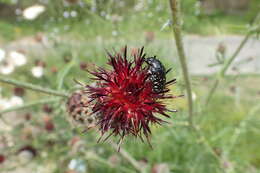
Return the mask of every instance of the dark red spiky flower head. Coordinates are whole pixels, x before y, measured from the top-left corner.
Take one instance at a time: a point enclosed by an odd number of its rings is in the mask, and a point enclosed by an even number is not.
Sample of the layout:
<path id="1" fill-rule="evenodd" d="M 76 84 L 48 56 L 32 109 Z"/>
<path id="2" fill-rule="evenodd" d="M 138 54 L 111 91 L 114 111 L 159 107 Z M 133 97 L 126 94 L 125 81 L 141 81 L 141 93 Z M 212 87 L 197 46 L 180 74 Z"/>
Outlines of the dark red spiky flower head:
<path id="1" fill-rule="evenodd" d="M 160 124 L 164 121 L 157 117 L 158 114 L 169 117 L 166 113 L 167 109 L 161 100 L 174 97 L 167 95 L 168 89 L 161 93 L 157 93 L 153 92 L 153 86 L 149 78 L 148 68 L 145 62 L 145 54 L 143 54 L 143 48 L 133 55 L 132 61 L 127 58 L 127 49 L 125 46 L 124 53 L 118 53 L 114 55 L 109 54 L 108 52 L 109 60 L 108 64 L 113 68 L 109 70 L 100 67 L 90 73 L 96 77 L 92 78 L 97 81 L 96 86 L 87 86 L 86 93 L 88 93 L 93 105 L 92 111 L 98 116 L 98 125 L 103 136 L 106 132 L 110 131 L 110 135 L 120 136 L 121 141 L 125 135 L 131 134 L 142 139 L 143 134 L 148 139 L 150 132 L 150 124 Z"/>

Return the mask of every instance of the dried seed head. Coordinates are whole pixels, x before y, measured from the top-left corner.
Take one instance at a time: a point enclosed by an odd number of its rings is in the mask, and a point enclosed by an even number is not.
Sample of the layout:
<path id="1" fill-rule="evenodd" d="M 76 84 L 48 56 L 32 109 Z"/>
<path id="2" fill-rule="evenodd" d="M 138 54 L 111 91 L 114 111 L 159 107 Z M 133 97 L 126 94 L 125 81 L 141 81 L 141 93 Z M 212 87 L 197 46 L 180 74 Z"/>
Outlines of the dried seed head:
<path id="1" fill-rule="evenodd" d="M 90 101 L 86 93 L 83 92 L 85 91 L 77 91 L 72 94 L 68 100 L 67 105 L 67 110 L 72 120 L 78 124 L 83 125 L 88 128 L 94 127 L 96 123 L 96 118 L 95 114 L 92 114 Z"/>

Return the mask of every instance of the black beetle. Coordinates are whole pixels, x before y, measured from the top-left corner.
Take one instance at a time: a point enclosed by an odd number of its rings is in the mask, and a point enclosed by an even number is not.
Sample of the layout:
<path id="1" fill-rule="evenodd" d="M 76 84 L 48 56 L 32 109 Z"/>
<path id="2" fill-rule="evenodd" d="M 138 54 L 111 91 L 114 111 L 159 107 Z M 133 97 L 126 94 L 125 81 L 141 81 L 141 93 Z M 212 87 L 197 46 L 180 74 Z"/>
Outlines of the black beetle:
<path id="1" fill-rule="evenodd" d="M 171 69 L 171 68 L 166 71 L 164 66 L 157 58 L 156 60 L 156 56 L 152 57 L 150 57 L 145 59 L 145 62 L 149 65 L 148 67 L 149 79 L 152 83 L 153 85 L 153 91 L 156 93 L 163 93 L 166 85 L 175 81 L 175 79 L 171 81 L 167 82 L 166 81 L 166 75 Z"/>

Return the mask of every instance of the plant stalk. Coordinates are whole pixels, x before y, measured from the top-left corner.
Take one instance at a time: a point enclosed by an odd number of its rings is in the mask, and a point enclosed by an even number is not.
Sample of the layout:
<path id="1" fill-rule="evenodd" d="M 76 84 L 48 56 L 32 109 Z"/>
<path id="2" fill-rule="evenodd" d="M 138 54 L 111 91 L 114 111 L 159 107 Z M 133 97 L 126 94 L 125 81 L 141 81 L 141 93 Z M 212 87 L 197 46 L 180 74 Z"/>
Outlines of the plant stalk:
<path id="1" fill-rule="evenodd" d="M 208 105 L 211 99 L 219 84 L 219 79 L 216 79 L 214 82 L 214 83 L 209 92 L 206 99 L 206 104 L 204 105 Z"/>
<path id="2" fill-rule="evenodd" d="M 0 76 L 0 82 L 16 86 L 31 90 L 47 94 L 55 96 L 65 97 L 69 97 L 70 96 L 66 93 L 55 90 L 50 89 L 41 87 L 42 86 L 33 85 L 33 84 L 20 81 L 19 81 L 12 79 L 6 78 L 2 76 Z"/>
<path id="3" fill-rule="evenodd" d="M 10 112 L 16 111 L 24 109 L 35 106 L 40 104 L 44 104 L 56 102 L 60 100 L 60 98 L 50 98 L 46 99 L 42 99 L 37 101 L 27 103 L 23 105 L 19 106 L 17 106 L 6 109 L 0 111 L 0 117 L 4 114 Z"/>
<path id="4" fill-rule="evenodd" d="M 86 153 L 86 158 L 92 160 L 99 162 L 102 164 L 104 164 L 111 168 L 116 168 L 113 164 L 97 155 L 93 153 L 90 154 Z M 121 166 L 119 165 L 118 164 L 117 169 L 118 169 L 124 172 L 131 173 L 136 172 L 132 170 Z"/>
<path id="5" fill-rule="evenodd" d="M 189 75 L 186 59 L 185 53 L 184 50 L 182 36 L 181 29 L 181 25 L 180 6 L 180 1 L 178 0 L 169 0 L 172 14 L 173 25 L 173 30 L 175 38 L 175 41 L 179 58 L 181 64 L 183 76 L 186 87 L 188 99 L 189 113 L 189 124 L 192 125 L 193 123 L 193 109 L 192 92 Z"/>
<path id="6" fill-rule="evenodd" d="M 245 45 L 249 39 L 252 34 L 253 33 L 249 32 L 247 34 L 241 42 L 233 54 L 230 58 L 226 60 L 223 66 L 220 71 L 220 76 L 223 77 L 224 77 L 227 71 L 231 64 L 241 51 L 242 49 Z"/>
<path id="7" fill-rule="evenodd" d="M 145 171 L 143 167 L 141 167 L 141 166 L 129 153 L 122 148 L 121 147 L 119 154 L 126 160 L 138 171 L 142 173 L 146 172 Z M 116 150 L 118 150 L 118 146 L 114 143 L 112 142 L 110 143 L 112 147 Z"/>

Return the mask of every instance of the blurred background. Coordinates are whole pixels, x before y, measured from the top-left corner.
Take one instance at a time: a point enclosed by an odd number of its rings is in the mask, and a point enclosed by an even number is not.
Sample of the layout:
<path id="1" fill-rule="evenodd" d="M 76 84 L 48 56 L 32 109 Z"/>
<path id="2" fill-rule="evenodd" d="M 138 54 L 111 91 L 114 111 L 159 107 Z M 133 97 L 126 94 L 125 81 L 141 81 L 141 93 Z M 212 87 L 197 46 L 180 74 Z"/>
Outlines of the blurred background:
<path id="1" fill-rule="evenodd" d="M 198 134 L 189 128 L 187 120 L 188 112 L 186 97 L 175 99 L 166 104 L 173 109 L 177 109 L 179 113 L 172 113 L 168 124 L 152 127 L 152 150 L 149 145 L 131 137 L 127 137 L 124 142 L 120 153 L 108 142 L 97 144 L 98 131 L 93 129 L 83 134 L 84 126 L 72 122 L 66 110 L 66 101 L 50 97 L 44 94 L 1 83 L 0 88 L 0 173 L 7 173 L 59 173 L 140 172 L 137 167 L 145 168 L 143 172 L 158 173 L 216 173 L 220 172 L 239 173 L 255 173 L 260 172 L 260 107 L 259 103 L 260 97 L 260 41 L 257 32 L 250 35 L 246 42 L 212 96 L 210 102 L 206 105 L 207 99 L 216 77 L 216 73 L 220 70 L 226 59 L 232 56 L 247 35 L 254 31 L 254 27 L 259 27 L 259 21 L 256 17 L 260 10 L 260 0 L 186 0 L 181 2 L 184 43 L 191 80 L 194 106 L 194 123 L 199 130 Z M 171 13 L 168 1 L 156 0 L 0 0 L 0 76 L 7 79 L 11 78 L 48 88 L 69 92 L 76 90 L 77 86 L 73 79 L 90 84 L 89 74 L 84 70 L 94 63 L 99 66 L 107 66 L 106 49 L 113 52 L 114 49 L 118 51 L 127 44 L 130 54 L 136 52 L 138 48 L 145 46 L 145 51 L 149 57 L 155 55 L 167 66 L 174 69 L 168 74 L 167 79 L 177 78 L 177 83 L 170 89 L 174 95 L 185 94 L 185 88 L 171 27 Z M 25 108 L 10 112 L 6 111 L 18 106 Z M 116 142 L 116 137 L 109 140 Z"/>

